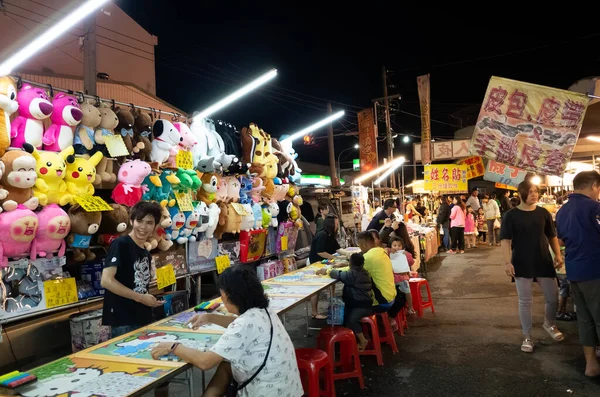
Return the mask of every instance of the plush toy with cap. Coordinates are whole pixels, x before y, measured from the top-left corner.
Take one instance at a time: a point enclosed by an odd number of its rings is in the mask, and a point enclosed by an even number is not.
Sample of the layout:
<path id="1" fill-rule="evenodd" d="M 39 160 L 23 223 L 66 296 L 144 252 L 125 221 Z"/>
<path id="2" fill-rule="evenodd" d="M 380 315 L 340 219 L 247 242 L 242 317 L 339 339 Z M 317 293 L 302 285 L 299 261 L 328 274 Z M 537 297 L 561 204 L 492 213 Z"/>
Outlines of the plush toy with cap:
<path id="1" fill-rule="evenodd" d="M 44 126 L 43 121 L 51 115 L 53 110 L 53 106 L 45 90 L 26 84 L 20 89 L 17 100 L 19 104 L 18 115 L 12 123 L 11 128 L 11 147 L 21 148 L 24 143 L 28 143 L 39 149 L 42 149 L 42 140 L 44 133 Z"/>
<path id="2" fill-rule="evenodd" d="M 119 168 L 118 177 L 119 182 L 112 192 L 111 197 L 116 203 L 125 205 L 131 207 L 141 200 L 143 193 L 147 192 L 149 188 L 142 184 L 144 180 L 151 172 L 151 168 L 149 164 L 138 159 L 126 162 Z"/>
<path id="3" fill-rule="evenodd" d="M 1 201 L 2 207 L 5 211 L 11 211 L 17 208 L 17 205 L 22 204 L 26 207 L 32 210 L 36 209 L 39 204 L 46 205 L 47 201 L 46 195 L 40 193 L 40 197 L 35 197 L 32 189 L 35 184 L 37 179 L 36 166 L 36 161 L 32 153 L 34 149 L 32 145 L 28 144 L 24 144 L 24 148 L 28 151 L 15 150 L 7 151 L 1 159 L 5 169 L 1 179 L 0 178 L 1 187 L 8 192 L 7 196 Z"/>
<path id="4" fill-rule="evenodd" d="M 101 116 L 101 121 L 96 130 L 95 133 L 96 150 L 102 152 L 104 156 L 100 161 L 97 167 L 97 184 L 103 182 L 107 182 L 111 183 L 116 181 L 117 177 L 113 171 L 113 161 L 108 159 L 109 153 L 106 147 L 106 140 L 107 138 L 115 135 L 114 131 L 119 123 L 119 119 L 113 110 L 109 108 L 106 104 L 102 104 L 99 108 Z"/>
<path id="5" fill-rule="evenodd" d="M 75 153 L 81 155 L 87 155 L 93 153 L 96 144 L 95 137 L 95 131 L 102 121 L 102 117 L 99 109 L 92 104 L 85 102 L 79 107 L 82 113 L 82 117 L 80 122 L 75 129 L 73 141 L 73 145 Z"/>
<path id="6" fill-rule="evenodd" d="M 17 99 L 17 87 L 13 78 L 8 76 L 2 76 L 0 79 L 0 156 L 3 155 L 10 145 L 11 133 L 11 127 L 10 116 L 18 110 L 19 106 Z"/>
<path id="7" fill-rule="evenodd" d="M 30 253 L 30 260 L 35 260 L 35 254 L 30 252 L 31 244 L 35 237 L 38 227 L 38 217 L 33 211 L 22 205 L 18 205 L 13 211 L 0 213 L 0 267 L 8 267 L 8 258 L 19 257 Z"/>
<path id="8" fill-rule="evenodd" d="M 67 158 L 72 157 L 74 150 L 71 145 L 59 153 L 46 151 L 39 152 L 35 149 L 32 154 L 36 160 L 36 165 L 37 179 L 33 188 L 34 196 L 41 198 L 46 195 L 48 204 L 58 204 L 63 206 L 69 203 L 72 199 L 72 195 L 67 192 L 67 187 L 65 182 L 67 163 Z"/>
<path id="9" fill-rule="evenodd" d="M 62 93 L 58 93 L 53 99 L 52 103 L 53 107 L 53 112 L 49 119 L 53 122 L 45 132 L 42 140 L 44 145 L 44 150 L 48 151 L 59 152 L 73 146 L 74 134 L 74 129 L 81 121 L 83 117 L 83 113 L 76 97 Z"/>
<path id="10" fill-rule="evenodd" d="M 127 209 L 124 205 L 112 203 L 114 204 L 109 204 L 113 211 L 105 211 L 102 217 L 101 223 L 98 230 L 98 243 L 103 246 L 108 246 L 117 238 L 126 235 L 128 230 L 129 214 Z"/>
<path id="11" fill-rule="evenodd" d="M 150 161 L 152 146 L 151 140 L 152 138 L 152 119 L 150 115 L 137 108 L 134 112 L 135 121 L 133 126 L 135 146 L 142 147 L 140 144 L 144 145 L 136 155 L 136 157 L 143 161 Z"/>
<path id="12" fill-rule="evenodd" d="M 72 196 L 93 196 L 95 192 L 93 184 L 96 177 L 96 167 L 104 155 L 100 152 L 98 152 L 88 159 L 81 157 L 67 157 L 67 164 L 65 179 L 67 190 Z M 75 204 L 76 203 L 73 197 L 70 204 Z"/>
<path id="13" fill-rule="evenodd" d="M 98 231 L 102 218 L 101 212 L 86 212 L 78 205 L 74 205 L 69 208 L 68 213 L 71 223 L 71 232 L 66 239 L 67 243 L 73 250 L 73 260 L 77 262 L 81 262 L 85 260 L 90 261 L 95 259 L 96 255 L 91 251 L 90 246 L 92 236 Z"/>
<path id="14" fill-rule="evenodd" d="M 58 251 L 58 256 L 64 256 L 66 247 L 65 239 L 69 233 L 71 226 L 70 219 L 67 213 L 56 204 L 50 204 L 42 209 L 37 215 L 39 222 L 39 226 L 35 238 L 32 243 L 31 250 L 31 257 L 35 256 L 52 258 L 55 251 Z"/>

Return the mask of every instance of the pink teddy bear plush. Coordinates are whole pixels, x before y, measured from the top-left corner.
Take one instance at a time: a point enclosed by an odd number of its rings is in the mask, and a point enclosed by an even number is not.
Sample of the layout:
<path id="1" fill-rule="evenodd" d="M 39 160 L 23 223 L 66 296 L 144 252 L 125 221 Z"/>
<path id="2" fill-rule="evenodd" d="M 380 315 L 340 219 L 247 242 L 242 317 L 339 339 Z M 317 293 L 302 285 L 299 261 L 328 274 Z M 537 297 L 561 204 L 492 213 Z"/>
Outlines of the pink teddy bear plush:
<path id="1" fill-rule="evenodd" d="M 119 182 L 113 191 L 111 197 L 116 203 L 125 205 L 131 207 L 141 200 L 143 194 L 149 190 L 147 186 L 141 184 L 144 180 L 151 172 L 151 168 L 149 164 L 138 159 L 126 162 L 119 168 L 118 177 Z"/>
<path id="2" fill-rule="evenodd" d="M 54 109 L 50 117 L 52 124 L 46 131 L 43 138 L 44 149 L 48 151 L 60 152 L 66 148 L 73 145 L 74 129 L 82 120 L 83 116 L 80 106 L 76 98 L 59 92 L 54 98 L 52 104 Z"/>
<path id="3" fill-rule="evenodd" d="M 51 204 L 45 207 L 38 213 L 39 227 L 35 238 L 31 247 L 31 256 L 48 257 L 53 257 L 53 252 L 58 250 L 58 256 L 64 256 L 66 247 L 65 239 L 70 232 L 71 224 L 68 214 L 56 204 Z"/>
<path id="4" fill-rule="evenodd" d="M 38 149 L 42 149 L 42 140 L 44 133 L 44 126 L 42 121 L 50 116 L 53 110 L 53 106 L 45 90 L 26 84 L 21 89 L 17 97 L 17 101 L 19 105 L 18 111 L 18 115 L 11 124 L 11 146 L 17 148 L 21 148 L 25 142 L 29 143 Z"/>

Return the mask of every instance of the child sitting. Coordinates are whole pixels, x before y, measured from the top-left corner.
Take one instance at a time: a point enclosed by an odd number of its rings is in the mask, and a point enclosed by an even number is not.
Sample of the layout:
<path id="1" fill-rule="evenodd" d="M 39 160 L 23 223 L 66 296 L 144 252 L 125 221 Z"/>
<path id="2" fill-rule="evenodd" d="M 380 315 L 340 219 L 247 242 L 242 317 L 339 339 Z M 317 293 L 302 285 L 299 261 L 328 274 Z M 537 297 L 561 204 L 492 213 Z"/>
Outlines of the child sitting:
<path id="1" fill-rule="evenodd" d="M 465 218 L 465 227 L 464 231 L 466 247 L 469 248 L 476 248 L 475 227 L 475 221 L 472 207 L 467 205 L 467 214 Z"/>
<path id="2" fill-rule="evenodd" d="M 364 268 L 365 261 L 363 255 L 358 254 L 352 254 L 349 261 L 350 265 L 347 271 L 334 269 L 329 273 L 330 277 L 341 281 L 344 285 L 342 296 L 345 304 L 344 315 L 344 326 L 350 329 L 354 332 L 358 342 L 358 350 L 363 352 L 368 342 L 363 333 L 362 326 L 360 322 L 362 318 L 372 315 L 372 307 L 373 303 L 372 292 L 372 281 L 370 275 Z"/>
<path id="3" fill-rule="evenodd" d="M 483 242 L 484 243 L 486 242 L 487 226 L 486 220 L 483 208 L 479 208 L 476 220 L 477 229 L 479 234 L 479 242 Z"/>
<path id="4" fill-rule="evenodd" d="M 399 237 L 394 237 L 390 239 L 391 250 L 390 257 L 394 274 L 394 279 L 397 291 L 402 292 L 406 297 L 406 302 L 408 306 L 410 315 L 414 315 L 412 297 L 409 283 L 410 275 L 410 268 L 414 263 L 414 259 L 410 253 L 405 250 L 404 241 Z M 392 327 L 397 329 L 397 323 L 394 327 L 395 319 L 390 319 Z"/>

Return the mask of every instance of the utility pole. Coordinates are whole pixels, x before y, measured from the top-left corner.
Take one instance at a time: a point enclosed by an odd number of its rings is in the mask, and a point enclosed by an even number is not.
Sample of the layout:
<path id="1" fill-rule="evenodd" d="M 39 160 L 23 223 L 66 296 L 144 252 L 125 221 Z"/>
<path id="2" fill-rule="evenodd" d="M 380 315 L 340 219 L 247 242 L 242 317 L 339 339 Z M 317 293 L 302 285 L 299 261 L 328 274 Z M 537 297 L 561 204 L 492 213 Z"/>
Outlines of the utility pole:
<path id="1" fill-rule="evenodd" d="M 335 157 L 333 126 L 331 122 L 328 126 L 328 138 L 329 160 L 330 174 L 331 182 L 332 186 L 340 186 L 337 176 L 335 158 Z M 332 113 L 332 108 L 331 103 L 327 103 L 327 110 L 329 115 L 333 114 Z M 341 173 L 341 167 L 340 170 Z"/>
<path id="2" fill-rule="evenodd" d="M 96 14 L 93 13 L 85 19 L 84 24 L 83 49 L 84 51 L 84 93 L 88 95 L 96 96 L 97 92 L 96 79 L 97 79 L 96 48 Z"/>
<path id="3" fill-rule="evenodd" d="M 393 156 L 393 140 L 391 130 L 391 125 L 389 107 L 388 89 L 387 82 L 387 75 L 385 66 L 382 66 L 382 75 L 383 83 L 384 99 L 385 115 L 386 127 L 387 139 L 388 157 L 388 161 L 392 162 Z M 395 175 L 394 171 L 390 176 L 390 187 L 395 188 L 396 186 Z"/>

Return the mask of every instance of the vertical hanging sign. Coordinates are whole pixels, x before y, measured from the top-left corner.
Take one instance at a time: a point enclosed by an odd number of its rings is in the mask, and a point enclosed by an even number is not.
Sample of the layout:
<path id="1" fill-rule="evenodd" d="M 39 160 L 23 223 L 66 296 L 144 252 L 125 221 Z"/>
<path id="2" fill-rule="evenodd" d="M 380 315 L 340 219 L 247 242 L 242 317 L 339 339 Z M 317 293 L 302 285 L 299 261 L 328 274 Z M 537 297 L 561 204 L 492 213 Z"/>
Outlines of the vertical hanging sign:
<path id="1" fill-rule="evenodd" d="M 427 75 L 419 76 L 417 78 L 418 92 L 420 104 L 421 122 L 421 148 L 422 152 L 421 157 L 422 164 L 431 164 L 431 139 L 430 116 L 430 76 L 428 73 Z"/>
<path id="2" fill-rule="evenodd" d="M 373 111 L 370 107 L 359 112 L 358 113 L 359 140 L 360 150 L 360 170 L 367 172 L 377 168 L 378 167 L 377 136 Z"/>

